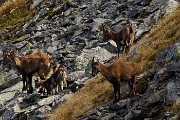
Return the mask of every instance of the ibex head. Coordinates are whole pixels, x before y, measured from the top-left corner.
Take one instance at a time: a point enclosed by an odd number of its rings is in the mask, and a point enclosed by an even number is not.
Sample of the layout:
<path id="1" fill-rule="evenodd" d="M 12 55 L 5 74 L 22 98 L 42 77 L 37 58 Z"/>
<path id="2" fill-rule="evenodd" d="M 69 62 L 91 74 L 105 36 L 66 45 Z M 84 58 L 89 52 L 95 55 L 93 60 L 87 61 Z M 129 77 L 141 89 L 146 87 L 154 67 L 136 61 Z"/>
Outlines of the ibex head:
<path id="1" fill-rule="evenodd" d="M 131 22 L 124 27 L 127 27 L 131 29 L 131 33 L 130 31 L 131 34 L 134 30 L 135 32 L 137 27 L 135 23 Z"/>
<path id="2" fill-rule="evenodd" d="M 64 76 L 65 69 L 62 67 L 59 68 L 60 74 L 62 76 Z"/>
<path id="3" fill-rule="evenodd" d="M 103 36 L 103 41 L 107 41 L 109 38 L 109 33 L 111 32 L 109 27 L 105 27 L 102 23 Z"/>
<path id="4" fill-rule="evenodd" d="M 42 84 L 41 81 L 40 77 L 37 77 L 34 82 L 35 82 L 35 88 L 39 88 L 41 85 Z"/>
<path id="5" fill-rule="evenodd" d="M 95 63 L 94 57 L 93 57 L 91 65 L 92 67 L 92 76 L 96 76 L 101 70 L 100 67 L 100 63 L 98 59 L 97 59 Z"/>
<path id="6" fill-rule="evenodd" d="M 17 50 L 16 49 L 10 50 L 12 49 L 6 48 L 4 47 L 2 51 L 3 51 L 3 65 L 9 67 L 14 65 L 15 63 L 14 58 L 18 56 Z"/>

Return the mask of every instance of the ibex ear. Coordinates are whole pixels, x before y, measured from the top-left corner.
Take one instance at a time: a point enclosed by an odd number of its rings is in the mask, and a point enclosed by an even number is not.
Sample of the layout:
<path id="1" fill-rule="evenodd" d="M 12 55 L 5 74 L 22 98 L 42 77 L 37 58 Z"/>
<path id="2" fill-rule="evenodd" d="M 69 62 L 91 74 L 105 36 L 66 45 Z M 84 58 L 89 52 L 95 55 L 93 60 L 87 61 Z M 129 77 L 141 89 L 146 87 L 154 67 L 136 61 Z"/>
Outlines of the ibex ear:
<path id="1" fill-rule="evenodd" d="M 92 65 L 94 62 L 94 55 L 91 63 Z"/>

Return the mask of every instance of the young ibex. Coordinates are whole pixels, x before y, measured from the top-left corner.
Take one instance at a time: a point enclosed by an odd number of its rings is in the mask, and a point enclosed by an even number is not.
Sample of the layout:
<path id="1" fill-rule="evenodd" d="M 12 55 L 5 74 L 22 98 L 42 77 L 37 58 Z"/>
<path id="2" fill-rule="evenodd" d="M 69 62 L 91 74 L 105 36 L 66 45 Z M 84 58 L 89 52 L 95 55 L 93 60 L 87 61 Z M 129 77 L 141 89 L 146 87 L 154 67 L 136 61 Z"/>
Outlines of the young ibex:
<path id="1" fill-rule="evenodd" d="M 67 89 L 67 75 L 64 69 L 64 68 L 58 66 L 60 65 L 55 65 L 53 66 L 52 66 L 51 70 L 48 74 L 46 78 L 46 80 L 42 80 L 38 77 L 35 81 L 35 87 L 37 88 L 41 87 L 41 89 L 43 93 L 44 94 L 45 94 L 45 90 L 46 90 L 48 95 L 52 94 L 52 91 L 55 87 L 55 91 L 56 93 L 62 91 L 64 88 L 65 86 Z"/>
<path id="2" fill-rule="evenodd" d="M 113 103 L 117 102 L 120 98 L 120 83 L 123 81 L 128 83 L 130 87 L 130 91 L 129 96 L 131 95 L 133 88 L 134 81 L 135 77 L 141 73 L 141 69 L 142 69 L 140 65 L 134 62 L 129 62 L 117 61 L 112 64 L 109 66 L 107 66 L 101 63 L 97 60 L 97 62 L 94 61 L 94 57 L 93 56 L 92 65 L 92 76 L 94 76 L 100 72 L 113 86 L 114 90 L 114 101 Z"/>
<path id="3" fill-rule="evenodd" d="M 118 55 L 119 57 L 120 49 L 121 45 L 123 48 L 123 53 L 128 53 L 129 51 L 130 46 L 133 44 L 134 40 L 135 32 L 134 27 L 131 22 L 130 24 L 128 24 L 122 28 L 119 32 L 112 30 L 110 27 L 106 28 L 102 25 L 103 29 L 103 41 L 106 41 L 111 38 L 116 44 L 118 49 Z"/>
<path id="4" fill-rule="evenodd" d="M 148 85 L 148 81 L 142 76 L 144 75 L 139 75 L 141 76 L 136 76 L 133 86 L 133 90 L 132 93 L 133 95 L 137 95 L 145 93 L 146 89 L 147 91 Z"/>
<path id="5" fill-rule="evenodd" d="M 18 55 L 18 53 L 16 49 L 12 50 L 14 51 L 3 51 L 3 63 L 10 64 L 14 67 L 20 72 L 22 76 L 23 86 L 22 90 L 27 90 L 28 94 L 33 92 L 32 83 L 32 76 L 35 72 L 39 72 L 38 73 L 41 78 L 41 79 L 45 79 L 46 74 L 49 72 L 49 67 L 51 63 L 52 63 L 51 58 L 47 53 L 41 52 L 35 53 L 28 55 L 23 56 L 19 58 Z M 8 63 L 6 62 L 4 61 L 8 61 Z"/>

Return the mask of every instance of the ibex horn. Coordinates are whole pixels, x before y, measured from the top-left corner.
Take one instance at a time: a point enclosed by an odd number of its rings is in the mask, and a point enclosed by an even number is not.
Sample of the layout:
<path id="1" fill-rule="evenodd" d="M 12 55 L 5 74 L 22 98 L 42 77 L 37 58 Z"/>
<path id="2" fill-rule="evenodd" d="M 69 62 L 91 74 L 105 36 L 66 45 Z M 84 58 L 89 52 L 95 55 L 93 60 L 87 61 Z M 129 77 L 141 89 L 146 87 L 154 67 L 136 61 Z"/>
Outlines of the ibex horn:
<path id="1" fill-rule="evenodd" d="M 94 57 L 93 55 L 92 63 L 94 63 Z"/>

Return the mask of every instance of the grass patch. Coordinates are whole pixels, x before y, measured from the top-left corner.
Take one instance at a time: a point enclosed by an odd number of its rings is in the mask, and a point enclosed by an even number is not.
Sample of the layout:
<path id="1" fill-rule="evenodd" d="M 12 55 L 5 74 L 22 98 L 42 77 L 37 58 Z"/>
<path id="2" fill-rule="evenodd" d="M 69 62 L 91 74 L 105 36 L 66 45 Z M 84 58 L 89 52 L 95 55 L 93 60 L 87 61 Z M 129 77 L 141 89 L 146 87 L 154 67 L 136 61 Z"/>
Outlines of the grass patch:
<path id="1" fill-rule="evenodd" d="M 85 87 L 78 92 L 74 94 L 65 102 L 59 105 L 59 107 L 54 111 L 49 119 L 52 120 L 71 120 L 81 116 L 86 112 L 97 106 L 101 105 L 106 102 L 107 102 L 112 99 L 113 95 L 112 90 L 112 86 L 104 78 L 100 77 L 101 78 L 95 77 L 89 84 L 85 85 Z M 139 44 L 140 44 L 145 40 L 149 38 L 153 39 L 146 45 L 138 49 L 138 54 L 134 59 L 134 61 L 139 62 L 140 62 L 145 70 L 147 70 L 151 68 L 153 63 L 154 63 L 154 57 L 160 52 L 164 50 L 168 47 L 172 45 L 176 42 L 179 41 L 180 34 L 180 16 L 179 18 L 180 11 L 180 7 L 178 7 L 174 12 L 158 22 L 158 25 L 154 27 L 151 31 L 141 38 L 132 48 Z M 128 56 L 123 56 L 123 59 L 127 59 Z"/>
<path id="2" fill-rule="evenodd" d="M 65 102 L 58 107 L 63 108 L 61 109 L 57 109 L 50 119 L 51 120 L 57 119 L 58 120 L 71 120 L 80 116 L 84 113 L 88 111 L 96 106 L 104 103 L 107 102 L 112 99 L 113 96 L 112 92 L 113 92 L 111 88 L 112 86 L 104 79 L 106 78 L 100 77 L 101 78 L 95 77 L 95 79 L 94 80 L 89 82 L 89 84 L 86 84 L 85 87 L 78 92 L 74 94 Z"/>
<path id="3" fill-rule="evenodd" d="M 159 114 L 156 119 L 162 119 L 162 115 L 163 117 L 168 111 L 170 113 L 172 117 L 177 115 L 178 118 L 174 119 L 176 120 L 180 118 L 180 110 L 179 112 L 180 108 L 180 103 L 178 104 L 177 105 L 174 101 L 174 103 L 172 103 L 164 105 L 159 113 Z"/>
<path id="4" fill-rule="evenodd" d="M 22 6 L 31 0 L 17 0 L 13 1 L 11 0 L 7 0 L 0 8 L 0 16 L 2 16 L 2 15 L 10 13 L 11 11 L 12 10 L 16 8 L 18 8 Z"/>
<path id="5" fill-rule="evenodd" d="M 1 8 L 0 6 L 0 31 L 2 31 L 6 29 L 7 32 L 6 32 L 0 36 L 0 42 L 2 42 L 13 38 L 15 34 L 15 31 L 22 30 L 22 26 L 24 25 L 26 21 L 28 21 L 35 12 L 35 9 L 30 9 L 30 5 L 32 0 L 16 0 L 15 2 L 9 1 L 5 2 Z"/>
<path id="6" fill-rule="evenodd" d="M 149 43 L 142 47 L 141 46 L 138 50 L 137 49 L 138 53 L 133 61 L 140 62 L 143 64 L 145 70 L 149 69 L 151 68 L 153 63 L 154 63 L 154 58 L 157 54 L 166 49 L 170 46 L 179 41 L 180 41 L 180 17 L 178 17 L 180 13 L 180 5 L 173 13 L 165 17 L 165 19 L 159 21 L 157 26 L 152 29 L 151 30 L 150 32 L 141 38 L 137 44 L 140 44 L 145 40 L 150 38 L 151 39 Z M 136 46 L 135 44 L 132 48 L 133 50 L 133 47 L 137 47 Z"/>
<path id="7" fill-rule="evenodd" d="M 175 114 L 179 114 L 179 118 L 180 116 L 180 110 L 179 112 L 180 108 L 180 103 L 177 104 L 176 103 L 172 104 L 172 106 L 170 107 L 170 111 L 171 111 Z"/>

